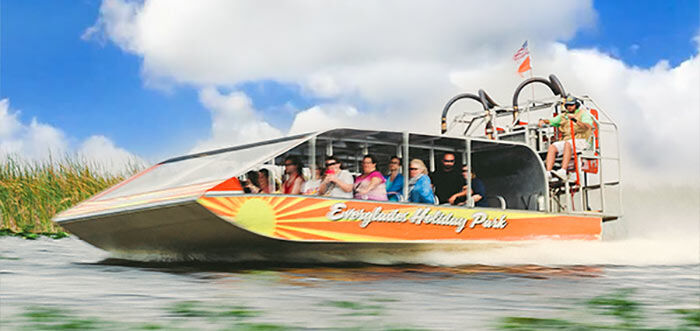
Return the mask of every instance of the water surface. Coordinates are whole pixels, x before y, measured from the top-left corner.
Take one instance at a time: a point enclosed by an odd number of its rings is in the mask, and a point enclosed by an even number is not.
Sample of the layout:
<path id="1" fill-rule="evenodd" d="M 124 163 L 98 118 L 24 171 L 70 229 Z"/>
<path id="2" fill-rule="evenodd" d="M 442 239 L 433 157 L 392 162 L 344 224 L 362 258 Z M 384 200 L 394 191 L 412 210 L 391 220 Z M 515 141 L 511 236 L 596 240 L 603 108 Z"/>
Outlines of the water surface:
<path id="1" fill-rule="evenodd" d="M 132 328 L 279 329 L 427 329 L 502 328 L 507 322 L 530 323 L 534 320 L 503 320 L 509 317 L 525 317 L 595 325 L 623 325 L 626 319 L 641 327 L 674 328 L 688 322 L 687 317 L 700 308 L 700 264 L 681 262 L 624 265 L 618 264 L 555 264 L 503 263 L 506 255 L 516 262 L 528 261 L 516 252 L 505 251 L 492 256 L 499 264 L 462 264 L 453 257 L 431 256 L 422 264 L 377 265 L 369 264 L 320 265 L 200 264 L 142 263 L 111 259 L 107 253 L 72 237 L 60 240 L 42 239 L 34 241 L 12 238 L 0 238 L 0 314 L 3 329 L 40 328 L 96 328 L 119 329 Z M 582 255 L 580 243 L 569 248 L 560 244 L 536 248 L 538 256 L 547 250 L 577 250 L 574 255 Z M 633 317 L 608 314 L 621 306 L 629 308 Z M 614 246 L 596 242 L 599 252 Z M 472 261 L 488 261 L 488 257 L 481 256 Z M 592 254 L 602 254 L 591 248 Z"/>

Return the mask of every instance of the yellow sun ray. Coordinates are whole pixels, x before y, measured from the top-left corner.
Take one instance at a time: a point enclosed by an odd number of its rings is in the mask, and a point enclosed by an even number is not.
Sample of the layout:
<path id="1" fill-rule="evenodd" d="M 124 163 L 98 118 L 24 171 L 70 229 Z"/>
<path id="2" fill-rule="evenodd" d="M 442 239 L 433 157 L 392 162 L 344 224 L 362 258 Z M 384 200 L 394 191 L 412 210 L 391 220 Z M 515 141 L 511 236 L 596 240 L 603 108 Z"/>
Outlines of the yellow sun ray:
<path id="1" fill-rule="evenodd" d="M 304 238 L 291 234 L 291 233 L 278 228 L 277 227 L 275 231 L 283 235 L 289 239 L 296 240 L 304 240 Z"/>
<path id="2" fill-rule="evenodd" d="M 290 199 L 292 198 L 278 197 L 274 197 L 271 202 L 271 205 L 273 209 L 275 209 L 286 199 Z"/>
<path id="3" fill-rule="evenodd" d="M 233 216 L 231 210 L 222 206 L 216 201 L 214 201 L 206 199 L 198 199 L 198 203 L 220 215 L 226 215 Z"/>
<path id="4" fill-rule="evenodd" d="M 277 224 L 291 223 L 302 222 L 329 222 L 329 220 L 324 216 L 315 216 L 317 217 L 298 218 L 287 220 L 276 220 Z M 340 220 L 338 221 L 334 221 L 337 222 L 357 222 L 355 221 Z"/>
<path id="5" fill-rule="evenodd" d="M 241 205 L 240 201 L 239 201 L 234 198 L 226 197 L 222 197 L 220 198 L 215 198 L 216 201 L 222 206 L 231 209 L 238 209 Z"/>
<path id="6" fill-rule="evenodd" d="M 395 241 L 397 238 L 392 238 L 375 236 L 352 234 L 348 233 L 331 231 L 321 230 L 302 228 L 291 227 L 277 224 L 277 229 L 287 229 L 295 231 L 302 232 L 325 237 L 336 239 L 342 241 L 360 241 L 364 242 L 371 241 Z"/>
<path id="7" fill-rule="evenodd" d="M 291 211 L 281 214 L 277 214 L 277 218 L 281 218 L 289 216 L 296 214 L 300 214 L 305 212 L 317 209 L 328 208 L 334 204 L 336 202 L 332 201 L 326 201 L 324 200 L 312 205 L 302 208 Z M 325 215 L 325 213 L 321 213 L 321 215 Z"/>
<path id="8" fill-rule="evenodd" d="M 222 206 L 226 207 L 234 214 L 237 212 L 241 205 L 239 201 L 233 199 L 236 199 L 234 198 L 216 198 L 216 199 Z"/>
<path id="9" fill-rule="evenodd" d="M 282 198 L 281 198 L 279 203 L 272 207 L 276 210 L 286 208 L 299 202 L 303 198 L 289 197 L 284 197 Z"/>

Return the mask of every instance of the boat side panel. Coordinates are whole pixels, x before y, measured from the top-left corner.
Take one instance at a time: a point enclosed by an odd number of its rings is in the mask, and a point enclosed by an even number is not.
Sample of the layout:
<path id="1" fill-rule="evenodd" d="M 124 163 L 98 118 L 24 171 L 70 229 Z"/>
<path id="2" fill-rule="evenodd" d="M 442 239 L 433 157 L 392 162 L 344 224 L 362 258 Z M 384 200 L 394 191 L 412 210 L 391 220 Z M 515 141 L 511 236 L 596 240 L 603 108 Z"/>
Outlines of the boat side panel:
<path id="1" fill-rule="evenodd" d="M 133 195 L 102 200 L 87 200 L 82 202 L 76 206 L 58 214 L 53 220 L 59 223 L 110 213 L 131 210 L 141 209 L 150 205 L 167 203 L 190 198 L 193 200 L 200 196 L 209 189 L 222 181 L 214 181 L 184 186 L 175 188 Z"/>
<path id="2" fill-rule="evenodd" d="M 162 207 L 87 218 L 60 223 L 67 230 L 93 245 L 102 249 L 118 253 L 159 255 L 180 257 L 201 253 L 210 253 L 220 251 L 226 251 L 247 245 L 254 245 L 263 238 L 247 231 L 240 229 L 234 225 L 221 219 L 194 201 Z"/>
<path id="3" fill-rule="evenodd" d="M 281 195 L 240 195 L 225 197 L 206 196 L 196 200 L 218 216 L 235 224 L 242 228 L 266 237 L 296 241 L 381 242 L 485 240 L 510 241 L 545 239 L 584 240 L 599 240 L 602 230 L 601 217 L 550 214 L 534 212 L 488 209 L 471 209 L 459 207 L 337 199 Z"/>
<path id="4" fill-rule="evenodd" d="M 499 242 L 469 242 L 467 247 L 465 243 L 449 242 L 442 243 L 420 242 L 411 243 L 371 242 L 354 243 L 333 241 L 320 241 L 312 242 L 281 240 L 259 235 L 243 229 L 217 216 L 196 202 L 192 201 L 180 204 L 80 219 L 61 223 L 67 230 L 93 245 L 123 258 L 146 260 L 244 261 L 319 262 L 360 261 L 378 259 L 394 259 L 401 256 L 410 256 L 428 251 L 445 250 L 475 251 L 499 247 Z"/>

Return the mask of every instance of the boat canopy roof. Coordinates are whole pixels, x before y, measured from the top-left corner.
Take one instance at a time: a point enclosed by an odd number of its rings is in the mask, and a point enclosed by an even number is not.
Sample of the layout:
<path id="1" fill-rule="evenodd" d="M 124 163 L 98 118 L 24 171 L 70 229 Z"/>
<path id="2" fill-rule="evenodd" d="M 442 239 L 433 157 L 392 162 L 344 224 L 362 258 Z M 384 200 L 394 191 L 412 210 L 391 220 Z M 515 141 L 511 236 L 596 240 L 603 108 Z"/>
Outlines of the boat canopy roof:
<path id="1" fill-rule="evenodd" d="M 187 190 L 187 195 L 197 195 L 206 190 L 229 178 L 239 175 L 256 164 L 261 163 L 273 157 L 279 153 L 286 151 L 307 140 L 312 134 L 298 135 L 204 152 L 172 158 L 161 162 L 103 193 L 95 198 L 97 201 L 132 195 L 195 185 L 203 187 L 201 189 L 192 191 Z"/>
<path id="2" fill-rule="evenodd" d="M 266 163 L 280 164 L 282 158 L 288 154 L 308 156 L 311 144 L 303 144 L 314 139 L 316 159 L 321 160 L 327 155 L 334 154 L 341 158 L 346 166 L 352 171 L 358 171 L 353 165 L 369 151 L 383 163 L 394 155 L 401 155 L 400 147 L 403 143 L 404 132 L 360 130 L 344 128 L 323 131 L 307 133 L 176 157 L 161 162 L 97 196 L 93 200 L 97 201 L 179 188 L 192 187 L 192 190 L 182 190 L 183 197 L 198 195 L 224 181 L 230 178 L 242 175 L 253 168 Z M 466 141 L 471 141 L 471 153 L 510 149 L 518 149 L 527 154 L 530 148 L 523 144 L 503 141 L 411 133 L 408 136 L 411 157 L 426 160 L 433 157 L 435 152 L 446 151 L 454 152 L 466 163 L 464 157 L 467 148 Z M 315 162 L 307 159 L 306 165 L 313 167 Z"/>

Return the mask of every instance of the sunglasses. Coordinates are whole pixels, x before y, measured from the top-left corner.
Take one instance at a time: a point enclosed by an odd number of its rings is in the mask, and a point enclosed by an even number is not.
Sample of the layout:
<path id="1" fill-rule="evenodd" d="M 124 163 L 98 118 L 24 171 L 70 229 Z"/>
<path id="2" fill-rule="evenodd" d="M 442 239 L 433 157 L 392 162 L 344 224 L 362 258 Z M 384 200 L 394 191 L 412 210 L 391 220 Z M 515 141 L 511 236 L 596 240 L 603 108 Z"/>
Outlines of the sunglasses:
<path id="1" fill-rule="evenodd" d="M 443 162 L 448 163 L 454 163 L 455 161 L 454 159 L 450 160 L 447 160 L 443 159 Z"/>
<path id="2" fill-rule="evenodd" d="M 410 171 L 419 170 L 421 169 L 418 168 L 409 168 Z"/>
<path id="3" fill-rule="evenodd" d="M 338 164 L 338 162 L 329 162 L 324 164 L 327 166 L 328 168 L 328 166 L 332 166 L 336 164 Z"/>

